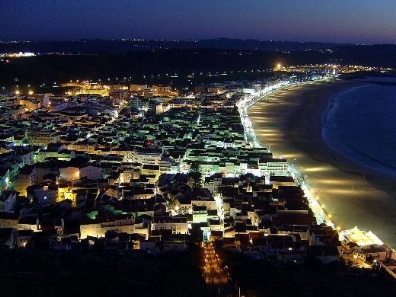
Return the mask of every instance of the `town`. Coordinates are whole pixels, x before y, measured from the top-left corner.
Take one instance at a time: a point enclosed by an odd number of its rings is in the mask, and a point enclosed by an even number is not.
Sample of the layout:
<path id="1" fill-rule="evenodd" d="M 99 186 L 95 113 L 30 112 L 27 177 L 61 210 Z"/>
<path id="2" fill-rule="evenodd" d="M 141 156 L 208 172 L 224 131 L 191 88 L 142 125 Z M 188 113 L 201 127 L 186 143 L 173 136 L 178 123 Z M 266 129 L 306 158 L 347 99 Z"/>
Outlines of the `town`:
<path id="1" fill-rule="evenodd" d="M 213 242 L 221 243 L 223 249 L 242 253 L 254 259 L 285 263 L 304 264 L 307 259 L 315 259 L 324 264 L 343 259 L 349 266 L 377 271 L 381 262 L 392 263 L 384 267 L 393 275 L 396 268 L 394 263 L 395 253 L 372 234 L 367 234 L 357 229 L 343 231 L 343 238 L 324 210 L 317 205 L 304 187 L 304 177 L 299 176 L 287 159 L 274 156 L 270 147 L 262 146 L 258 143 L 247 114 L 247 108 L 270 93 L 284 86 L 307 80 L 306 76 L 285 71 L 281 77 L 251 82 L 237 82 L 233 81 L 196 86 L 193 92 L 182 94 L 171 86 L 135 84 L 104 84 L 100 82 L 68 82 L 60 85 L 64 95 L 50 93 L 36 94 L 32 91 L 1 94 L 0 103 L 1 112 L 0 185 L 0 244 L 7 249 L 48 249 L 68 251 L 89 250 L 113 252 L 138 251 L 152 253 L 186 251 L 190 243 L 200 246 L 213 256 Z M 204 266 L 202 271 L 207 283 L 227 282 L 227 268 L 217 266 L 218 278 L 210 278 L 214 268 Z M 335 75 L 336 67 L 325 67 L 320 79 Z M 308 80 L 318 78 L 317 74 Z"/>

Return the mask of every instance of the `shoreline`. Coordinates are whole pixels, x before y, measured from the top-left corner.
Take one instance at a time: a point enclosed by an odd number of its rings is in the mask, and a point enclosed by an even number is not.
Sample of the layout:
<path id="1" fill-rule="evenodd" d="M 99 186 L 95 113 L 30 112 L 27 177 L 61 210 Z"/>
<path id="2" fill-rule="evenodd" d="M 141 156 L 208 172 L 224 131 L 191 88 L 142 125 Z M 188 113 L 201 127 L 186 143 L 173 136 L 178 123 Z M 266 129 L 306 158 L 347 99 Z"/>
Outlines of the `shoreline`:
<path id="1" fill-rule="evenodd" d="M 249 108 L 249 113 L 257 138 L 262 145 L 270 147 L 275 157 L 284 157 L 303 174 L 307 175 L 306 181 L 311 190 L 332 217 L 333 222 L 342 229 L 350 229 L 357 225 L 360 229 L 371 230 L 382 240 L 393 247 L 396 246 L 396 230 L 392 231 L 396 225 L 396 218 L 391 217 L 396 213 L 396 186 L 391 178 L 386 177 L 375 171 L 354 163 L 328 146 L 322 138 L 322 116 L 326 110 L 332 96 L 352 87 L 367 84 L 367 82 L 341 80 L 337 79 L 329 82 L 311 82 L 287 87 L 268 96 L 263 100 L 256 103 Z"/>

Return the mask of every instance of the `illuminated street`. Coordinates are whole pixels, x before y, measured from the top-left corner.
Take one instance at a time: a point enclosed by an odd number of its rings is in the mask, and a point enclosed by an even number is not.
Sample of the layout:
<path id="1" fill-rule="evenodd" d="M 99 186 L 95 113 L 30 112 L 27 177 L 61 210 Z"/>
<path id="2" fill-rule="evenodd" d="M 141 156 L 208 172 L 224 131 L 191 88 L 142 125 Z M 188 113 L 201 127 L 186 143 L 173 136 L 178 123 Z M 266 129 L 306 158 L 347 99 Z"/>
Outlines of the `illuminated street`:
<path id="1" fill-rule="evenodd" d="M 202 249 L 203 251 L 202 258 L 202 273 L 206 283 L 210 289 L 211 289 L 220 296 L 232 296 L 234 290 L 229 280 L 229 277 L 226 271 L 226 268 L 221 267 L 221 260 L 216 252 L 212 243 L 205 242 Z"/>
<path id="2" fill-rule="evenodd" d="M 253 125 L 249 117 L 248 113 L 248 109 L 257 102 L 263 99 L 270 94 L 288 85 L 288 82 L 283 81 L 276 84 L 267 87 L 260 91 L 246 95 L 242 99 L 238 101 L 237 105 L 240 115 L 242 124 L 243 124 L 245 132 L 245 141 L 250 141 L 254 147 L 260 147 L 260 143 L 257 139 L 256 134 L 253 128 Z"/>

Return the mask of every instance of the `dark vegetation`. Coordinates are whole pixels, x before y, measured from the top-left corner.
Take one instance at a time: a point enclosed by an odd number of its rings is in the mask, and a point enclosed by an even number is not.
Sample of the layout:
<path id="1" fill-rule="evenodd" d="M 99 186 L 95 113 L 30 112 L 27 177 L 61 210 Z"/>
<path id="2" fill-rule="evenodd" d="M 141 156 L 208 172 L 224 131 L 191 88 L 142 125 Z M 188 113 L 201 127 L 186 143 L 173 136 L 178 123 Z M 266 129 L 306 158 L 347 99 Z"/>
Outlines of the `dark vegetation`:
<path id="1" fill-rule="evenodd" d="M 71 296 L 75 297 L 84 296 L 193 296 L 201 297 L 207 296 L 207 291 L 196 263 L 195 252 L 148 255 L 133 252 L 122 255 L 116 254 L 89 253 L 79 252 L 43 252 L 24 250 L 17 251 L 2 251 L 0 258 L 0 280 L 1 296 L 11 296 L 15 297 L 24 296 L 51 296 L 55 297 Z"/>
<path id="2" fill-rule="evenodd" d="M 332 263 L 325 265 L 314 259 L 307 259 L 306 265 L 297 265 L 293 263 L 273 263 L 262 261 L 258 261 L 238 253 L 226 252 L 220 249 L 219 253 L 224 260 L 222 265 L 228 267 L 231 273 L 234 285 L 241 288 L 241 294 L 246 297 L 261 296 L 271 297 L 276 296 L 288 297 L 315 296 L 330 297 L 335 296 L 342 297 L 375 296 L 389 297 L 395 296 L 396 288 L 396 284 L 392 278 L 384 271 L 374 274 L 370 271 L 354 270 L 350 268 L 346 268 L 342 263 Z"/>
<path id="3" fill-rule="evenodd" d="M 138 251 L 121 254 L 117 253 L 46 251 L 20 250 L 2 251 L 0 258 L 0 285 L 2 296 L 52 296 L 56 297 L 71 296 L 189 296 L 214 296 L 217 291 L 205 286 L 199 267 L 200 251 L 191 246 L 189 253 L 171 253 L 145 254 Z M 239 286 L 244 297 L 257 296 L 280 296 L 284 297 L 315 296 L 335 296 L 344 297 L 372 296 L 393 297 L 396 291 L 396 284 L 383 270 L 375 274 L 347 269 L 341 264 L 322 265 L 314 259 L 308 260 L 305 265 L 296 265 L 292 263 L 272 263 L 254 260 L 241 254 L 218 249 L 223 267 L 227 266 L 236 297 Z"/>

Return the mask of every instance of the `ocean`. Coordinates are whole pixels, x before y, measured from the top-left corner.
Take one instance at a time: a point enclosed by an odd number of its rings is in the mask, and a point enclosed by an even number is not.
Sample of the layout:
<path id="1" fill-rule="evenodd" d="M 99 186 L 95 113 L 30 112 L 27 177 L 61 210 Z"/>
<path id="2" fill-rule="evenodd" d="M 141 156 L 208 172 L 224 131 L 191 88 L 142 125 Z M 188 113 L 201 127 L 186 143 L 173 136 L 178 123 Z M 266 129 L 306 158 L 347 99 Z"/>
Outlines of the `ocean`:
<path id="1" fill-rule="evenodd" d="M 322 136 L 327 145 L 353 162 L 376 171 L 377 173 L 396 178 L 396 85 L 391 85 L 369 83 L 369 84 L 351 88 L 335 95 L 331 97 L 326 111 L 322 116 Z"/>

